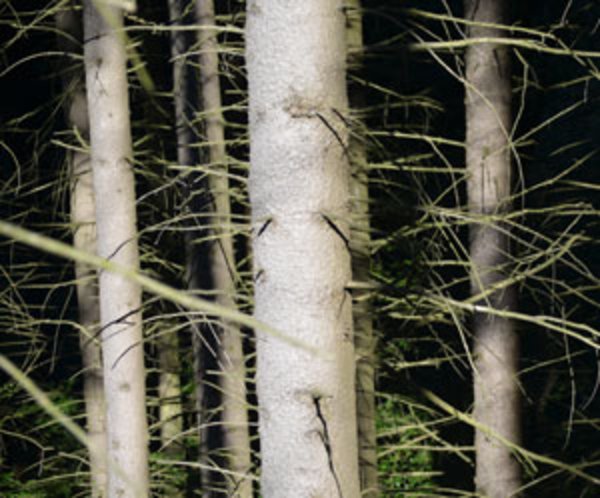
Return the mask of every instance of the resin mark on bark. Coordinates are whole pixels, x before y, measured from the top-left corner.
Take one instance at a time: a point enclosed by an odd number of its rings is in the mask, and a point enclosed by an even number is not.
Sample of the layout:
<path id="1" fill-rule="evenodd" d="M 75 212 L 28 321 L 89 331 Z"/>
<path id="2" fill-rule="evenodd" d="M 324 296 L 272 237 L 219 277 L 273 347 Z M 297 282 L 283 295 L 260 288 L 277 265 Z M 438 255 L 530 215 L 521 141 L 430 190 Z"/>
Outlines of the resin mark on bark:
<path id="1" fill-rule="evenodd" d="M 315 407 L 316 415 L 322 425 L 322 431 L 318 431 L 322 441 L 327 455 L 329 467 L 335 481 L 339 496 L 343 498 L 342 488 L 336 472 L 332 454 L 331 444 L 327 422 L 323 414 L 321 407 L 321 401 L 322 397 L 318 396 L 313 396 L 313 399 Z"/>

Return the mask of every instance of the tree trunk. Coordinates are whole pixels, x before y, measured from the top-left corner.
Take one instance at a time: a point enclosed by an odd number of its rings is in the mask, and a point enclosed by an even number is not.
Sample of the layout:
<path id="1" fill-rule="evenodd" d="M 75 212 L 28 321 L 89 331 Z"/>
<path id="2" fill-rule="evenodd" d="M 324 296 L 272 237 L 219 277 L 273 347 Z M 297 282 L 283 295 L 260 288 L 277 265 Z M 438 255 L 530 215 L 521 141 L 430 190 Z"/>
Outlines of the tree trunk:
<path id="1" fill-rule="evenodd" d="M 101 344 L 95 335 L 100 322 L 97 275 L 94 268 L 81 263 L 75 263 L 76 290 L 77 294 L 79 322 L 82 328 L 79 334 L 83 373 L 83 390 L 86 416 L 87 434 L 90 441 L 90 462 L 91 494 L 92 498 L 101 498 L 106 496 L 107 469 L 106 464 L 106 420 L 102 365 Z M 77 151 L 67 151 L 70 175 L 70 205 L 71 223 L 73 227 L 73 244 L 76 249 L 92 253 L 96 252 L 95 208 L 91 166 L 89 154 Z M 85 140 L 89 140 L 89 122 L 83 72 L 72 76 L 68 76 L 63 79 L 64 91 L 69 94 L 65 111 L 67 124 Z M 82 39 L 82 20 L 70 4 L 57 14 L 56 19 L 57 29 L 59 34 L 58 47 L 66 53 L 79 53 L 82 49 L 74 42 Z"/>
<path id="2" fill-rule="evenodd" d="M 247 57 L 251 151 L 250 194 L 252 208 L 255 293 L 255 314 L 257 318 L 311 347 L 318 352 L 295 347 L 273 336 L 257 332 L 257 389 L 259 400 L 262 467 L 261 476 L 262 496 L 267 497 L 337 497 L 354 498 L 359 496 L 354 356 L 351 299 L 346 290 L 351 277 L 349 246 L 349 196 L 348 131 L 342 116 L 347 116 L 345 20 L 342 0 L 306 0 L 302 2 L 282 2 L 278 0 L 251 0 L 247 7 Z"/>
<path id="3" fill-rule="evenodd" d="M 180 378 L 181 368 L 179 345 L 179 337 L 176 331 L 165 335 L 161 335 L 157 340 L 159 366 L 160 370 L 159 385 L 159 413 L 161 433 L 161 440 L 165 454 L 180 460 L 183 455 L 183 448 L 176 440 L 182 434 L 183 428 L 181 397 L 181 382 Z M 177 145 L 177 160 L 179 165 L 190 166 L 193 162 L 190 145 L 194 142 L 194 136 L 190 124 L 193 117 L 193 108 L 187 100 L 186 88 L 189 84 L 186 79 L 186 62 L 183 56 L 191 45 L 188 41 L 190 37 L 189 32 L 174 30 L 171 35 L 171 49 L 173 73 L 173 97 L 175 105 L 175 114 Z M 169 0 L 169 11 L 171 24 L 182 25 L 181 19 L 184 11 L 182 0 Z"/>
<path id="4" fill-rule="evenodd" d="M 504 46 L 490 43 L 476 43 L 468 47 L 466 54 L 466 151 L 469 209 L 474 220 L 470 230 L 471 285 L 473 296 L 485 291 L 509 276 L 511 271 L 510 236 L 506 224 L 488 219 L 507 213 L 510 209 L 511 177 L 511 154 L 509 143 L 512 124 L 511 107 L 511 69 L 508 49 Z M 491 432 L 479 430 L 475 434 L 476 466 L 475 481 L 477 492 L 491 498 L 504 498 L 517 495 L 521 480 L 519 464 L 509 450 L 492 435 L 497 434 L 515 443 L 520 443 L 520 401 L 518 381 L 519 340 L 512 321 L 490 313 L 476 313 L 473 320 L 474 394 L 474 418 Z M 506 23 L 509 5 L 507 0 L 465 0 L 466 18 L 473 21 L 499 24 Z M 497 310 L 513 310 L 515 306 L 515 293 L 511 286 L 483 297 L 479 303 Z M 495 28 L 472 25 L 469 30 L 470 38 L 506 36 L 506 32 Z"/>
<path id="5" fill-rule="evenodd" d="M 83 395 L 85 403 L 87 434 L 90 441 L 90 467 L 91 497 L 98 498 L 106 496 L 106 422 L 102 368 L 102 355 L 100 342 L 95 335 L 100 321 L 100 312 L 98 300 L 98 283 L 95 269 L 82 263 L 75 263 L 75 276 L 77 283 L 77 302 L 79 314 L 79 322 L 82 328 L 79 335 L 83 373 Z M 96 220 L 91 166 L 89 155 L 83 152 L 68 151 L 71 221 L 73 228 L 73 246 L 77 249 L 88 252 L 96 252 Z M 63 88 L 69 95 L 65 109 L 66 121 L 70 128 L 74 128 L 85 139 L 89 139 L 89 125 L 83 73 L 79 76 L 67 77 L 63 79 Z M 82 40 L 82 30 L 81 19 L 70 6 L 56 14 L 56 24 L 59 34 L 58 47 L 66 52 L 76 53 L 80 50 L 73 40 Z"/>
<path id="6" fill-rule="evenodd" d="M 379 496 L 376 442 L 375 365 L 375 342 L 373 331 L 372 314 L 369 289 L 356 289 L 354 293 L 353 311 L 356 358 L 356 383 L 359 467 L 362 497 L 373 498 Z M 370 279 L 370 268 L 371 264 L 370 251 L 371 246 L 370 229 L 368 180 L 368 164 L 365 144 L 360 138 L 360 119 L 355 116 L 352 122 L 358 124 L 349 141 L 349 152 L 351 169 L 350 188 L 352 272 L 354 281 L 367 284 Z M 362 13 L 360 0 L 349 0 L 346 5 L 348 65 L 351 72 L 359 73 L 362 67 L 363 49 Z M 360 112 L 365 105 L 363 88 L 350 80 L 348 88 L 351 109 Z"/>
<path id="7" fill-rule="evenodd" d="M 211 247 L 211 268 L 217 303 L 228 308 L 236 308 L 234 278 L 236 270 L 232 236 L 227 158 L 225 147 L 224 118 L 222 112 L 217 33 L 207 28 L 215 25 L 214 0 L 196 0 L 197 21 L 201 29 L 198 33 L 200 50 L 201 90 L 204 118 L 204 129 L 209 148 L 208 161 L 210 191 L 213 203 L 212 231 L 215 239 Z M 228 496 L 252 497 L 252 481 L 244 476 L 250 471 L 251 464 L 245 379 L 246 372 L 242 344 L 242 338 L 239 327 L 224 320 L 221 325 L 219 352 L 220 376 L 219 382 L 222 396 L 222 438 L 227 461 L 225 467 L 235 473 L 227 477 Z"/>
<path id="8" fill-rule="evenodd" d="M 175 111 L 177 154 L 177 163 L 181 166 L 193 167 L 198 164 L 199 156 L 193 145 L 199 140 L 193 125 L 195 116 L 198 111 L 197 84 L 198 79 L 189 54 L 195 42 L 195 37 L 191 31 L 175 29 L 171 33 L 171 48 L 173 79 L 173 96 Z M 201 272 L 206 272 L 207 258 L 204 258 L 199 246 L 195 243 L 197 238 L 201 237 L 201 230 L 197 229 L 198 221 L 191 218 L 199 212 L 198 198 L 193 194 L 199 179 L 195 172 L 187 172 L 181 183 L 181 187 L 184 206 L 183 213 L 186 217 L 184 238 L 185 252 L 185 282 L 188 289 L 195 291 L 201 288 Z M 201 329 L 191 315 L 190 318 L 190 327 L 193 352 L 194 394 L 197 415 L 198 435 L 200 444 L 198 449 L 201 463 L 208 464 L 206 459 L 205 432 L 202 428 L 204 413 L 203 404 L 205 399 L 203 370 Z M 170 24 L 177 27 L 195 24 L 195 18 L 186 10 L 187 0 L 168 0 Z M 200 469 L 200 482 L 207 482 L 209 473 L 204 467 Z"/>
<path id="9" fill-rule="evenodd" d="M 85 57 L 87 95 L 90 123 L 91 153 L 97 224 L 97 250 L 99 255 L 134 270 L 139 269 L 139 260 L 136 225 L 135 196 L 131 137 L 122 11 L 103 3 L 85 0 L 84 7 Z M 100 311 L 102 331 L 102 349 L 104 361 L 104 380 L 107 410 L 108 452 L 108 493 L 110 497 L 137 497 L 149 495 L 148 434 L 145 405 L 145 379 L 140 286 L 122 276 L 103 271 L 100 275 Z"/>

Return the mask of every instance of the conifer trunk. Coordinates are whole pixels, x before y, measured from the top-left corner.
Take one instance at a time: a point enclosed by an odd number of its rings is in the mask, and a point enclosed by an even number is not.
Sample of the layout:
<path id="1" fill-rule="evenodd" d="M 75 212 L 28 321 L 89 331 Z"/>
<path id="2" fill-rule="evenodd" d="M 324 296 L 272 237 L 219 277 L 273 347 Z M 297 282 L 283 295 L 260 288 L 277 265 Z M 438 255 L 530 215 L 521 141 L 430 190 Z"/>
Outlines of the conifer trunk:
<path id="1" fill-rule="evenodd" d="M 79 322 L 82 328 L 79 337 L 83 375 L 83 390 L 85 406 L 87 435 L 90 441 L 90 481 L 92 498 L 101 498 L 106 497 L 107 470 L 106 465 L 106 423 L 101 344 L 96 335 L 100 321 L 97 274 L 94 268 L 84 264 L 75 262 L 75 272 Z M 69 170 L 70 194 L 70 210 L 74 247 L 85 252 L 96 253 L 96 237 L 95 208 L 91 166 L 89 154 L 79 151 L 67 151 L 67 158 Z M 89 122 L 84 81 L 84 73 L 82 67 L 80 72 L 63 78 L 63 87 L 68 96 L 65 112 L 67 125 L 74 130 L 85 140 L 89 140 Z M 69 4 L 56 15 L 56 23 L 59 37 L 57 46 L 66 53 L 78 54 L 83 51 L 76 41 L 81 41 L 83 33 L 82 17 L 75 12 L 73 4 Z"/>
<path id="2" fill-rule="evenodd" d="M 510 236 L 506 224 L 489 219 L 508 213 L 511 208 L 511 155 L 509 140 L 512 126 L 511 103 L 511 67 L 507 46 L 489 43 L 475 43 L 466 50 L 466 155 L 469 209 L 474 220 L 470 230 L 471 285 L 473 296 L 485 291 L 509 276 L 511 271 Z M 477 430 L 475 435 L 476 467 L 475 483 L 477 492 L 489 498 L 504 498 L 517 495 L 521 480 L 519 465 L 509 449 L 492 435 L 497 434 L 515 443 L 520 443 L 520 405 L 518 381 L 519 341 L 513 321 L 491 313 L 477 312 L 473 320 L 474 392 L 474 418 L 490 431 Z M 509 0 L 465 0 L 466 19 L 479 23 L 505 24 L 508 18 Z M 496 310 L 512 310 L 516 308 L 514 287 L 506 287 L 482 298 L 478 303 Z M 492 27 L 475 24 L 469 27 L 469 36 L 473 38 L 506 36 L 506 32 Z"/>
<path id="3" fill-rule="evenodd" d="M 173 96 L 175 116 L 175 129 L 177 149 L 177 165 L 192 168 L 198 164 L 199 156 L 194 146 L 200 139 L 193 125 L 198 110 L 197 85 L 197 71 L 192 67 L 198 59 L 191 55 L 195 41 L 195 37 L 192 31 L 175 29 L 171 33 L 171 49 L 173 77 Z M 200 247 L 196 242 L 202 232 L 198 228 L 198 222 L 194 217 L 200 212 L 198 197 L 194 194 L 197 184 L 197 174 L 193 171 L 188 171 L 181 182 L 181 188 L 184 207 L 182 211 L 186 218 L 184 225 L 186 229 L 184 235 L 185 257 L 185 284 L 193 293 L 202 287 L 202 272 L 207 272 L 207 262 Z M 203 403 L 204 397 L 201 327 L 190 314 L 190 329 L 193 353 L 194 395 L 199 442 L 199 461 L 208 466 L 207 451 L 205 444 L 205 431 L 201 428 L 204 417 Z M 195 17 L 186 10 L 187 0 L 168 0 L 170 22 L 176 28 L 188 26 L 195 22 Z M 204 466 L 200 470 L 200 482 L 207 482 L 209 473 Z"/>
<path id="4" fill-rule="evenodd" d="M 224 122 L 219 75 L 218 43 L 216 30 L 210 30 L 215 24 L 214 0 L 196 0 L 196 15 L 200 29 L 198 33 L 200 52 L 200 83 L 206 139 L 208 143 L 208 156 L 209 186 L 213 210 L 211 229 L 215 238 L 210 250 L 210 265 L 217 303 L 231 309 L 235 308 L 235 286 L 236 264 L 233 247 L 228 174 Z M 221 416 L 222 438 L 226 458 L 225 467 L 234 473 L 227 476 L 227 488 L 229 496 L 252 497 L 252 481 L 244 476 L 250 471 L 251 464 L 247 406 L 245 382 L 246 372 L 241 333 L 238 326 L 230 322 L 221 320 L 219 352 L 219 382 L 221 389 L 222 412 Z"/>
<path id="5" fill-rule="evenodd" d="M 376 444 L 375 364 L 375 340 L 373 330 L 371 302 L 370 298 L 371 290 L 366 287 L 354 291 L 353 313 L 356 356 L 356 384 L 359 466 L 361 490 L 363 498 L 374 498 L 378 496 L 378 474 Z M 370 252 L 371 246 L 368 177 L 368 163 L 365 145 L 360 136 L 360 113 L 365 104 L 363 87 L 349 79 L 349 105 L 356 114 L 351 122 L 356 125 L 349 139 L 349 152 L 351 168 L 350 187 L 352 273 L 354 281 L 364 284 L 369 283 L 371 261 Z M 348 0 L 346 13 L 347 17 L 346 27 L 349 72 L 355 74 L 361 71 L 363 63 L 363 42 L 361 0 Z"/>
<path id="6" fill-rule="evenodd" d="M 100 320 L 97 273 L 93 267 L 80 263 L 75 263 L 75 275 L 77 282 L 77 293 L 79 322 L 85 331 L 80 333 L 80 349 L 82 357 L 83 377 L 83 388 L 86 411 L 87 434 L 91 444 L 90 458 L 91 494 L 93 498 L 106 496 L 107 467 L 106 462 L 106 413 L 101 346 L 97 333 Z M 78 152 L 70 153 L 71 169 L 71 222 L 74 228 L 73 243 L 74 247 L 82 251 L 94 253 L 96 248 L 95 209 L 89 154 Z M 71 105 L 73 112 L 73 106 L 85 104 L 85 94 L 81 88 L 81 93 L 74 96 L 75 101 Z M 84 130 L 79 129 L 81 134 L 85 136 Z"/>
<path id="7" fill-rule="evenodd" d="M 127 62 L 124 43 L 122 11 L 103 2 L 84 0 L 84 22 L 86 85 L 90 125 L 91 159 L 96 206 L 97 250 L 100 256 L 131 269 L 139 270 L 139 258 L 137 238 L 133 165 L 127 77 L 126 72 Z M 102 349 L 104 362 L 104 380 L 107 410 L 108 454 L 108 497 L 136 498 L 149 495 L 148 446 L 148 434 L 145 405 L 145 378 L 140 286 L 122 276 L 102 271 L 99 278 Z"/>
<path id="8" fill-rule="evenodd" d="M 344 4 L 341 0 L 306 0 L 302 2 L 282 2 L 278 0 L 252 0 L 247 3 L 246 47 L 248 78 L 251 157 L 250 188 L 252 215 L 255 294 L 255 314 L 257 318 L 319 351 L 306 351 L 259 331 L 257 337 L 257 389 L 259 401 L 262 468 L 261 473 L 261 493 L 265 498 L 324 497 L 355 498 L 359 495 L 354 356 L 351 299 L 346 290 L 351 274 L 349 246 L 349 191 L 348 132 L 344 118 L 348 111 L 345 64 L 346 56 Z"/>

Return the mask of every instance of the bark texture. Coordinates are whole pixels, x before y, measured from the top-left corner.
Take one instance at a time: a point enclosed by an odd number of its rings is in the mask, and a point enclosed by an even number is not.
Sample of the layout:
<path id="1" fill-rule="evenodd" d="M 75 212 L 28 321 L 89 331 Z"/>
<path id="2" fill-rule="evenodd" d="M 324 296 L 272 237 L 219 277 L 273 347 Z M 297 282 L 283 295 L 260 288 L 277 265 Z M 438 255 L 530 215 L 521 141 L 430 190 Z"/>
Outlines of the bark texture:
<path id="1" fill-rule="evenodd" d="M 79 335 L 83 374 L 83 390 L 85 406 L 87 435 L 90 442 L 89 460 L 90 464 L 90 495 L 94 498 L 106 497 L 107 468 L 106 463 L 106 423 L 102 363 L 101 344 L 96 335 L 100 321 L 98 283 L 95 269 L 87 265 L 75 262 L 75 272 L 79 322 L 82 328 Z M 96 253 L 96 239 L 95 208 L 91 166 L 89 154 L 77 151 L 67 151 L 67 158 L 70 175 L 70 210 L 74 248 L 91 253 Z M 85 140 L 89 140 L 89 123 L 84 82 L 84 73 L 82 69 L 78 73 L 68 74 L 63 79 L 63 86 L 68 95 L 65 111 L 67 125 L 74 130 Z M 59 35 L 58 48 L 67 53 L 80 54 L 83 49 L 76 41 L 82 41 L 83 30 L 82 19 L 70 3 L 66 8 L 56 14 L 56 24 Z"/>
<path id="2" fill-rule="evenodd" d="M 370 297 L 371 291 L 366 288 L 354 290 L 353 314 L 356 357 L 356 390 L 360 484 L 363 498 L 373 498 L 379 496 L 376 442 L 375 365 L 375 344 Z M 361 132 L 360 112 L 366 105 L 362 86 L 350 80 L 348 85 L 350 106 L 356 113 L 352 121 L 355 125 L 349 140 L 349 152 L 351 168 L 350 188 L 352 273 L 354 281 L 365 284 L 369 283 L 371 262 L 370 253 L 371 244 L 370 229 L 368 175 L 368 163 L 365 145 L 360 136 Z M 346 28 L 349 72 L 356 74 L 362 70 L 364 49 L 363 42 L 361 0 L 349 0 L 346 4 Z"/>
<path id="3" fill-rule="evenodd" d="M 97 250 L 100 256 L 135 270 L 139 268 L 135 205 L 135 196 L 125 50 L 122 27 L 123 19 L 121 11 L 102 2 L 86 0 L 84 4 L 85 59 L 87 95 L 90 122 L 91 156 L 96 204 Z M 148 451 L 148 435 L 145 405 L 145 372 L 144 368 L 141 305 L 141 290 L 139 285 L 121 276 L 103 271 L 100 275 L 100 308 L 104 365 L 104 379 L 107 407 L 108 453 L 109 458 L 108 496 L 124 498 L 146 496 L 149 492 Z"/>
<path id="4" fill-rule="evenodd" d="M 231 309 L 235 308 L 235 278 L 236 266 L 233 245 L 230 206 L 229 187 L 224 122 L 222 111 L 217 32 L 209 28 L 215 26 L 214 0 L 196 0 L 197 21 L 200 28 L 198 33 L 200 52 L 200 85 L 203 109 L 203 120 L 208 148 L 209 187 L 212 200 L 213 213 L 210 223 L 214 239 L 210 251 L 210 265 L 217 303 Z M 252 481 L 244 476 L 250 471 L 251 465 L 245 380 L 246 372 L 240 329 L 232 322 L 221 321 L 219 329 L 219 381 L 222 399 L 221 423 L 223 448 L 226 458 L 225 467 L 234 473 L 227 476 L 227 496 L 252 497 Z"/>
<path id="5" fill-rule="evenodd" d="M 470 230 L 471 284 L 473 296 L 486 291 L 509 276 L 511 271 L 510 236 L 506 225 L 490 219 L 491 215 L 501 215 L 510 211 L 511 175 L 511 153 L 508 142 L 512 126 L 511 103 L 511 72 L 509 52 L 506 47 L 487 43 L 476 43 L 468 47 L 466 54 L 466 153 L 469 208 L 474 220 Z M 497 434 L 515 443 L 520 443 L 520 399 L 518 383 L 519 339 L 512 321 L 491 313 L 476 313 L 473 322 L 473 355 L 475 363 L 474 382 L 474 416 L 477 421 L 487 427 L 489 431 L 477 430 L 475 435 L 476 463 L 475 483 L 478 493 L 490 498 L 503 498 L 517 496 L 521 481 L 520 467 L 510 450 L 492 435 Z M 508 18 L 509 0 L 466 0 L 465 5 L 467 19 L 480 23 L 506 24 Z M 512 286 L 485 295 L 478 303 L 496 310 L 511 310 L 515 308 L 515 294 Z M 506 36 L 506 32 L 495 28 L 474 25 L 469 28 L 469 36 L 473 38 Z"/>
<path id="6" fill-rule="evenodd" d="M 343 117 L 347 115 L 345 68 L 346 53 L 344 4 L 339 0 L 306 0 L 302 2 L 271 0 L 251 0 L 247 6 L 247 56 L 251 149 L 250 193 L 252 209 L 256 318 L 316 349 L 318 353 L 292 346 L 277 338 L 259 332 L 257 338 L 257 388 L 259 400 L 262 467 L 261 492 L 265 498 L 359 497 L 354 357 L 351 298 L 345 289 L 351 278 L 349 243 L 349 188 L 348 131 Z"/>

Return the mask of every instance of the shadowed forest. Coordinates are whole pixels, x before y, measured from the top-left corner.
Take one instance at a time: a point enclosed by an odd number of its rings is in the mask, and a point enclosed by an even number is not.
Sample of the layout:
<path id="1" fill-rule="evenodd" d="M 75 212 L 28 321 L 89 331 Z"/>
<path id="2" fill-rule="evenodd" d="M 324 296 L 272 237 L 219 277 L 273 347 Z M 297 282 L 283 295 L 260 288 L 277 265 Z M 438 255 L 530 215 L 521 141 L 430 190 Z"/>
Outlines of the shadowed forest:
<path id="1" fill-rule="evenodd" d="M 600 3 L 596 0 L 521 2 L 506 0 L 152 0 L 0 0 L 0 495 L 4 497 L 324 497 L 523 497 L 590 498 L 600 495 Z"/>

